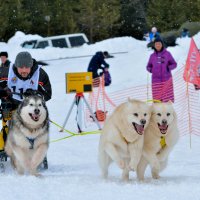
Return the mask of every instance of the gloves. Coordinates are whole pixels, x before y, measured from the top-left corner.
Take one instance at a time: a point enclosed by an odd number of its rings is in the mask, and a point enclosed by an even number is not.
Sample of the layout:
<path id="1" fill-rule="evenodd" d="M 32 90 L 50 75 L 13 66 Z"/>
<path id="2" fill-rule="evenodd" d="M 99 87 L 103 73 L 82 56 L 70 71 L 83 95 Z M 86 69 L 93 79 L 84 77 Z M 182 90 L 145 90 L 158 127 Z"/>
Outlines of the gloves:
<path id="1" fill-rule="evenodd" d="M 105 72 L 100 72 L 99 76 L 100 75 L 101 77 L 104 73 Z"/>
<path id="2" fill-rule="evenodd" d="M 0 96 L 1 98 L 9 96 L 7 94 L 7 91 L 5 90 L 0 90 Z"/>
<path id="3" fill-rule="evenodd" d="M 12 97 L 12 93 L 10 89 L 8 88 L 4 88 L 6 89 L 1 89 L 0 92 L 0 98 L 8 98 Z"/>
<path id="4" fill-rule="evenodd" d="M 38 91 L 36 90 L 30 89 L 28 89 L 23 93 L 25 97 L 27 97 L 33 95 L 37 95 L 38 93 Z"/>

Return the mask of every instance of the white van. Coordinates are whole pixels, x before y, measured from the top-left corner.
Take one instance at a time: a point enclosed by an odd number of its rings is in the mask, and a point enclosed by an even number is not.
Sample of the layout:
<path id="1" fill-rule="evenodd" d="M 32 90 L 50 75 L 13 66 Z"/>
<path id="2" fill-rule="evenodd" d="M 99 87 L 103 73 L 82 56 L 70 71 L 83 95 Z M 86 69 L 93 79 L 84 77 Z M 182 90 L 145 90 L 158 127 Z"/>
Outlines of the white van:
<path id="1" fill-rule="evenodd" d="M 32 40 L 23 42 L 21 45 L 24 48 L 30 48 L 28 49 L 37 48 L 56 47 L 64 48 L 68 48 L 77 47 L 82 45 L 86 43 L 87 43 L 88 45 L 89 41 L 88 39 L 84 33 L 78 33 L 74 34 L 70 34 L 57 36 L 53 36 L 40 39 L 36 40 Z"/>

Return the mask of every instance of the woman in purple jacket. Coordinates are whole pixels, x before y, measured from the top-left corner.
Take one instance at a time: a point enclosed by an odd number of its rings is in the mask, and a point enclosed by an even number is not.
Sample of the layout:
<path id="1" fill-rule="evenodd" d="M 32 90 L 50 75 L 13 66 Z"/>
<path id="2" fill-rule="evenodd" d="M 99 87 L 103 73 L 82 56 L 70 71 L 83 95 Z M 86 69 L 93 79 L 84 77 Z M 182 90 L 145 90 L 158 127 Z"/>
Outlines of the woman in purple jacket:
<path id="1" fill-rule="evenodd" d="M 152 91 L 153 99 L 155 100 L 159 100 L 163 102 L 168 102 L 170 99 L 173 103 L 174 102 L 174 98 L 173 83 L 171 71 L 177 67 L 177 64 L 170 52 L 167 51 L 164 47 L 163 40 L 159 37 L 157 37 L 154 41 L 154 53 L 152 53 L 148 62 L 147 67 L 147 71 L 148 71 L 153 74 L 152 75 Z"/>

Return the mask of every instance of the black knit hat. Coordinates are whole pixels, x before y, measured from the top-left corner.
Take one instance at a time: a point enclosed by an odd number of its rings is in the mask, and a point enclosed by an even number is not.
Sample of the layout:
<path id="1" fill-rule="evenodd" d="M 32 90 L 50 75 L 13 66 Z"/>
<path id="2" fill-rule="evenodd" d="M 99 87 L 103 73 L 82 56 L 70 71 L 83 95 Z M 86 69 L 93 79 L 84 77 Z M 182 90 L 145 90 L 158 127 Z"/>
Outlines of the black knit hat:
<path id="1" fill-rule="evenodd" d="M 106 51 L 103 52 L 103 53 L 106 58 L 109 56 L 109 53 Z"/>
<path id="2" fill-rule="evenodd" d="M 8 59 L 8 53 L 6 52 L 0 52 L 0 57 L 3 56 L 7 57 Z"/>
<path id="3" fill-rule="evenodd" d="M 24 67 L 31 68 L 33 66 L 33 62 L 32 57 L 30 53 L 25 51 L 26 52 L 22 52 L 18 53 L 17 57 L 16 55 L 15 63 L 15 67 L 20 68 Z"/>
<path id="4" fill-rule="evenodd" d="M 113 58 L 115 56 L 110 55 L 108 51 L 104 51 L 103 53 L 106 59 L 107 58 Z"/>
<path id="5" fill-rule="evenodd" d="M 161 37 L 157 36 L 154 41 L 154 43 L 159 42 L 161 42 L 163 45 L 163 41 Z"/>

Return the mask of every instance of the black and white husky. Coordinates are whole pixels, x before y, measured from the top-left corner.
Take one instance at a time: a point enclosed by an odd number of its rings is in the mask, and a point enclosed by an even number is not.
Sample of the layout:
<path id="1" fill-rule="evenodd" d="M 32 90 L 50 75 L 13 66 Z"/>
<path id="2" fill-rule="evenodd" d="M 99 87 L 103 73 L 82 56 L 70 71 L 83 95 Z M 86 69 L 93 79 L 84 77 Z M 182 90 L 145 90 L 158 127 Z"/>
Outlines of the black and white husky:
<path id="1" fill-rule="evenodd" d="M 8 156 L 10 156 L 12 164 L 19 174 L 24 174 L 26 171 L 32 175 L 38 176 L 40 175 L 37 171 L 38 166 L 41 164 L 47 152 L 49 144 L 49 124 L 48 111 L 44 101 L 40 96 L 36 95 L 32 95 L 25 98 L 21 103 L 18 108 L 14 113 L 11 121 L 9 127 L 9 131 L 5 147 L 5 150 Z"/>

